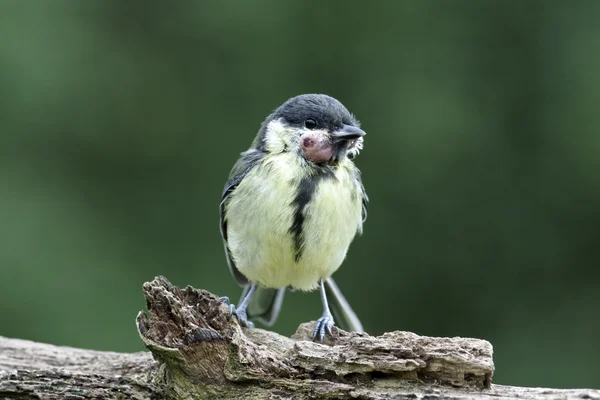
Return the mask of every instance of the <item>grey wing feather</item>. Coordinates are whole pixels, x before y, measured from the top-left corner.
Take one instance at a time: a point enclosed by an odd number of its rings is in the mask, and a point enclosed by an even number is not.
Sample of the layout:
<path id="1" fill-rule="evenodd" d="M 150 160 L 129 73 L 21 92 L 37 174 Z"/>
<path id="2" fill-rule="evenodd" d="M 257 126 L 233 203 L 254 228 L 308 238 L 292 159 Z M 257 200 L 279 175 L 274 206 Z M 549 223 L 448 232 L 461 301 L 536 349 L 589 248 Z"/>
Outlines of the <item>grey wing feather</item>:
<path id="1" fill-rule="evenodd" d="M 258 149 L 252 149 L 243 153 L 234 166 L 230 173 L 229 178 L 224 188 L 219 208 L 220 214 L 220 230 L 223 241 L 228 264 L 231 272 L 239 285 L 243 286 L 249 282 L 240 272 L 236 267 L 229 250 L 227 240 L 227 222 L 225 218 L 225 212 L 227 205 L 227 201 L 229 197 L 244 178 L 260 161 L 266 154 Z"/>
<path id="2" fill-rule="evenodd" d="M 366 220 L 367 218 L 367 204 L 369 200 L 368 195 L 367 197 L 366 191 L 362 182 L 361 177 L 360 170 L 357 168 L 354 169 L 355 173 L 354 177 L 355 175 L 356 182 L 360 188 L 362 193 L 362 220 L 363 224 Z M 359 228 L 359 232 L 360 234 L 360 230 Z"/>
<path id="3" fill-rule="evenodd" d="M 366 221 L 367 217 L 367 204 L 369 200 L 364 187 L 360 178 L 359 176 L 358 181 L 359 182 L 362 192 L 362 220 L 363 224 Z"/>

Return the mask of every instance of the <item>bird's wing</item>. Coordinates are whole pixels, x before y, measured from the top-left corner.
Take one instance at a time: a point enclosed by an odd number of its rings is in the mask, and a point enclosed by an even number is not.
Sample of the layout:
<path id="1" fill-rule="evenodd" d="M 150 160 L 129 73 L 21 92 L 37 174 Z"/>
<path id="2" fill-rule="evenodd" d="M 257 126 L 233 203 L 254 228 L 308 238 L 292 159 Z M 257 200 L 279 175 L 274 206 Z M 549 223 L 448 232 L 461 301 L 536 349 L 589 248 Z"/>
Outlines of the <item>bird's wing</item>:
<path id="1" fill-rule="evenodd" d="M 367 216 L 367 206 L 369 199 L 361 179 L 361 174 L 359 169 L 355 167 L 354 170 L 354 177 L 355 181 L 359 188 L 362 194 L 362 222 L 359 226 L 357 232 L 359 235 L 362 234 L 362 223 L 366 222 Z"/>
<path id="2" fill-rule="evenodd" d="M 222 238 L 229 267 L 232 274 L 238 283 L 242 286 L 246 285 L 248 281 L 239 271 L 236 267 L 229 250 L 227 240 L 227 222 L 225 218 L 225 212 L 229 197 L 244 178 L 260 161 L 266 154 L 258 149 L 252 149 L 243 153 L 234 166 L 225 185 L 221 200 L 219 209 L 220 213 L 220 229 Z"/>
<path id="3" fill-rule="evenodd" d="M 363 224 L 366 221 L 367 217 L 367 204 L 369 200 L 366 191 L 362 182 L 359 174 L 358 178 L 358 182 L 362 191 L 362 220 Z"/>

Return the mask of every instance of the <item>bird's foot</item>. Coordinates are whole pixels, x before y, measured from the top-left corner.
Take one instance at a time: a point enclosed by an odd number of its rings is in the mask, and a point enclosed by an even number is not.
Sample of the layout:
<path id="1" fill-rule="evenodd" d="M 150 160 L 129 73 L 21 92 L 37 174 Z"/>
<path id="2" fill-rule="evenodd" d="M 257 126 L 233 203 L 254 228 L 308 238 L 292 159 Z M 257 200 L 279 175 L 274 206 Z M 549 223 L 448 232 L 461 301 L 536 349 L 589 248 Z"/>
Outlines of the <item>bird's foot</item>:
<path id="1" fill-rule="evenodd" d="M 314 342 L 318 337 L 320 342 L 322 343 L 325 337 L 326 330 L 332 337 L 332 328 L 334 325 L 334 319 L 328 309 L 323 313 L 322 317 L 317 320 L 312 336 Z"/>
<path id="2" fill-rule="evenodd" d="M 254 323 L 248 320 L 246 309 L 245 307 L 236 308 L 235 304 L 231 304 L 228 297 L 225 296 L 220 298 L 220 301 L 228 305 L 230 312 L 230 317 L 235 316 L 238 321 L 241 325 L 245 327 L 254 328 Z"/>
<path id="3" fill-rule="evenodd" d="M 242 326 L 243 326 L 251 328 L 254 328 L 254 323 L 248 320 L 246 309 L 241 307 L 236 309 L 235 305 L 231 304 L 229 306 L 230 312 L 230 316 L 234 314 L 238 321 Z"/>

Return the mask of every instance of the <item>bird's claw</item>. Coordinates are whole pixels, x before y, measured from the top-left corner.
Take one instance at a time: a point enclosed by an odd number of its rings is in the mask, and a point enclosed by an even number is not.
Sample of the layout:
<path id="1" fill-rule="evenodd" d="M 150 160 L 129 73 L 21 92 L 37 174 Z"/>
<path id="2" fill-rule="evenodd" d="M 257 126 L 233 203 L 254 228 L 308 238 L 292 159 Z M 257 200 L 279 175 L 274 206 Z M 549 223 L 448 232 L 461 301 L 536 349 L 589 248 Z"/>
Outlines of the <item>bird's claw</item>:
<path id="1" fill-rule="evenodd" d="M 242 326 L 250 328 L 254 328 L 254 323 L 248 320 L 247 314 L 245 308 L 236 308 L 235 305 L 229 303 L 229 302 L 228 298 L 226 303 L 229 305 L 230 315 L 230 317 L 234 315 L 240 324 Z"/>
<path id="2" fill-rule="evenodd" d="M 318 337 L 321 344 L 324 340 L 326 330 L 333 337 L 332 330 L 334 324 L 334 320 L 330 312 L 325 312 L 322 317 L 317 320 L 312 336 L 314 342 Z"/>

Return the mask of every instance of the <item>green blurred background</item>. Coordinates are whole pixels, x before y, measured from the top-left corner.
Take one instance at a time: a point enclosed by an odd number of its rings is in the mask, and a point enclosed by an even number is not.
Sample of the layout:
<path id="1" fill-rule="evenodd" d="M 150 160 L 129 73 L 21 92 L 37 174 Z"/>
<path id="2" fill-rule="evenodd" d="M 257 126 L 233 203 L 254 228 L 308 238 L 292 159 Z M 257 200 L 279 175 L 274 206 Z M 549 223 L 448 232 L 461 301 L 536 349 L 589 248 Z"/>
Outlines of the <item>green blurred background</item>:
<path id="1" fill-rule="evenodd" d="M 600 387 L 599 251 L 600 227 L 600 1 L 529 1 L 375 2 L 185 1 L 165 2 L 4 0 L 0 4 L 0 335 L 101 350 L 134 351 L 143 349 L 133 324 L 136 313 L 145 307 L 140 285 L 160 273 L 181 287 L 189 284 L 238 299 L 239 291 L 227 269 L 218 228 L 218 205 L 223 185 L 239 153 L 248 147 L 265 115 L 289 97 L 302 93 L 321 92 L 335 96 L 357 115 L 368 134 L 364 151 L 357 159 L 371 201 L 364 235 L 355 241 L 336 279 L 371 334 L 400 329 L 432 336 L 464 336 L 485 338 L 495 346 L 496 384 L 563 387 Z M 290 293 L 275 330 L 290 335 L 300 322 L 318 318 L 322 314 L 317 294 Z"/>

